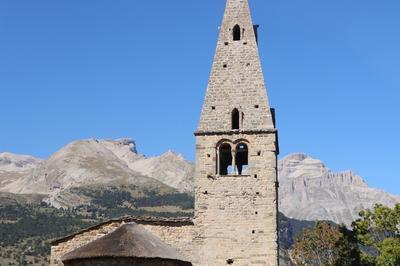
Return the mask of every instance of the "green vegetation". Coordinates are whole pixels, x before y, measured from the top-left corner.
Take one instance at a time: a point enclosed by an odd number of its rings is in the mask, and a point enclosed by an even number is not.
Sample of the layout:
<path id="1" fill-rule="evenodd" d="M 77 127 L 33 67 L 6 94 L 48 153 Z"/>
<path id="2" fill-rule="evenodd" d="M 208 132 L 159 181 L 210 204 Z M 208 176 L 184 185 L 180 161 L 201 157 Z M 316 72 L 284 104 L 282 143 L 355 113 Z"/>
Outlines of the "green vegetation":
<path id="1" fill-rule="evenodd" d="M 318 222 L 314 228 L 310 229 L 305 229 L 297 238 L 292 250 L 292 255 L 297 265 L 327 265 L 331 266 L 338 265 L 388 266 L 400 266 L 400 203 L 393 208 L 386 207 L 379 204 L 372 210 L 365 210 L 360 213 L 360 218 L 352 224 L 353 231 L 347 230 L 345 226 L 340 226 L 332 225 L 326 222 Z"/>
<path id="2" fill-rule="evenodd" d="M 400 204 L 398 204 L 392 209 L 379 204 L 374 207 L 374 210 L 365 210 L 360 213 L 361 218 L 353 223 L 353 228 L 359 242 L 366 251 L 362 253 L 362 260 L 365 265 L 381 265 L 396 266 L 400 265 Z"/>
<path id="3" fill-rule="evenodd" d="M 48 206 L 44 203 L 38 204 L 29 204 L 15 202 L 11 204 L 0 204 L 0 265 L 24 265 L 30 262 L 36 264 L 47 263 L 47 258 L 49 254 L 49 240 L 65 235 L 89 226 L 93 224 L 93 222 L 84 221 L 83 217 L 72 211 L 55 209 Z"/>
<path id="4" fill-rule="evenodd" d="M 134 208 L 165 206 L 175 206 L 179 207 L 183 210 L 192 210 L 194 207 L 194 201 L 193 196 L 186 193 L 182 193 L 176 192 L 163 194 L 156 190 L 147 190 L 149 189 L 139 190 L 137 186 L 130 185 L 132 186 L 114 187 L 105 187 L 83 188 L 77 188 L 71 189 L 71 193 L 82 195 L 91 199 L 91 203 L 94 205 L 106 208 L 113 208 L 116 206 L 122 206 L 127 204 L 136 207 Z"/>
<path id="5" fill-rule="evenodd" d="M 63 237 L 103 221 L 124 216 L 152 216 L 159 217 L 192 216 L 193 196 L 181 193 L 177 193 L 160 195 L 153 191 L 139 191 L 131 187 L 122 189 L 114 187 L 76 189 L 71 190 L 76 194 L 82 195 L 90 199 L 90 204 L 64 209 L 56 209 L 43 202 L 43 197 L 27 200 L 30 196 L 21 197 L 20 195 L 6 194 L 0 194 L 0 265 L 47 265 L 50 252 L 50 241 L 57 238 Z M 149 211 L 143 207 L 159 207 L 160 211 Z M 173 207 L 174 211 L 170 211 L 169 206 Z"/>
<path id="6" fill-rule="evenodd" d="M 185 210 L 194 210 L 194 202 L 193 197 L 185 193 L 176 193 L 172 194 L 158 195 L 153 191 L 146 191 L 145 196 L 136 199 L 136 207 L 143 207 L 166 206 L 177 206 Z"/>
<path id="7" fill-rule="evenodd" d="M 71 190 L 72 193 L 82 195 L 91 199 L 91 205 L 81 205 L 74 209 L 81 213 L 86 213 L 86 218 L 106 220 L 107 219 L 125 216 L 144 216 L 167 217 L 173 217 L 192 216 L 192 211 L 194 208 L 194 197 L 185 193 L 180 193 L 160 194 L 156 191 L 152 190 L 140 190 L 135 186 L 123 186 L 125 187 L 89 188 L 78 188 Z M 162 211 L 152 211 L 146 210 L 146 207 L 161 207 Z M 169 207 L 176 207 L 181 211 L 169 211 Z"/>
<path id="8" fill-rule="evenodd" d="M 339 226 L 333 225 L 327 222 L 323 222 L 319 221 L 313 229 L 306 229 L 297 237 L 296 242 L 293 247 L 293 253 L 292 255 L 297 265 L 327 265 L 331 266 L 338 265 L 359 265 L 360 257 L 356 240 L 350 231 L 349 231 L 343 226 Z"/>

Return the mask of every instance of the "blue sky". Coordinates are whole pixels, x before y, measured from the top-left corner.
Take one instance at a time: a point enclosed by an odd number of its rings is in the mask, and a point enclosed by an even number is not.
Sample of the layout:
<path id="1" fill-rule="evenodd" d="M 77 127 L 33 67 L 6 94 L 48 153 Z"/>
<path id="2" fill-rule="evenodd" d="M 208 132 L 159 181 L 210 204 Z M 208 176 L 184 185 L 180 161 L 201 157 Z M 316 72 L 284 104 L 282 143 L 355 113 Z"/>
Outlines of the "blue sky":
<path id="1" fill-rule="evenodd" d="M 33 155 L 44 158 L 71 141 L 84 138 L 108 138 L 131 137 L 137 141 L 139 151 L 148 155 L 156 155 L 171 149 L 183 154 L 190 160 L 194 160 L 194 137 L 214 53 L 225 0 L 171 0 L 121 1 L 89 0 L 54 1 L 50 0 L 1 0 L 0 8 L 0 150 Z M 267 0 L 250 0 L 254 22 L 260 25 L 260 52 L 271 103 L 277 110 L 277 120 L 280 133 L 281 157 L 293 152 L 303 152 L 322 160 L 333 170 L 351 169 L 366 179 L 370 185 L 400 195 L 399 157 L 400 75 L 400 2 L 396 0 L 342 0 L 332 1 L 310 0 L 277 1 Z"/>

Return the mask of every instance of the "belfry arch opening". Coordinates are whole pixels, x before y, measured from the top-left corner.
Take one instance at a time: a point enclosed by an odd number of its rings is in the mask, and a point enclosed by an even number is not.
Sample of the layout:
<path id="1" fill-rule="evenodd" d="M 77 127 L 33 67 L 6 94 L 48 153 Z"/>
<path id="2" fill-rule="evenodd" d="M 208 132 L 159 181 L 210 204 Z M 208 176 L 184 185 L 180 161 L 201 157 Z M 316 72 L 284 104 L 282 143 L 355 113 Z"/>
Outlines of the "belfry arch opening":
<path id="1" fill-rule="evenodd" d="M 248 173 L 249 155 L 248 147 L 246 143 L 241 142 L 232 147 L 230 143 L 225 143 L 221 144 L 218 148 L 218 156 L 217 173 L 222 176 L 227 175 L 245 175 Z"/>
<path id="2" fill-rule="evenodd" d="M 241 30 L 240 26 L 236 24 L 233 28 L 233 40 L 236 41 L 240 41 L 241 39 Z"/>
<path id="3" fill-rule="evenodd" d="M 248 166 L 248 148 L 247 144 L 243 143 L 239 143 L 236 147 L 236 154 L 235 158 L 237 169 L 237 174 L 240 175 L 241 175 L 247 172 Z"/>
<path id="4" fill-rule="evenodd" d="M 232 171 L 232 158 L 233 160 L 232 154 L 232 150 L 231 146 L 227 143 L 223 143 L 225 144 L 220 145 L 218 152 L 219 156 L 218 169 L 218 174 L 221 175 L 227 175 L 231 173 Z"/>
<path id="5" fill-rule="evenodd" d="M 233 130 L 237 130 L 240 129 L 240 115 L 238 109 L 234 108 L 236 109 L 233 109 L 232 114 L 232 128 Z"/>

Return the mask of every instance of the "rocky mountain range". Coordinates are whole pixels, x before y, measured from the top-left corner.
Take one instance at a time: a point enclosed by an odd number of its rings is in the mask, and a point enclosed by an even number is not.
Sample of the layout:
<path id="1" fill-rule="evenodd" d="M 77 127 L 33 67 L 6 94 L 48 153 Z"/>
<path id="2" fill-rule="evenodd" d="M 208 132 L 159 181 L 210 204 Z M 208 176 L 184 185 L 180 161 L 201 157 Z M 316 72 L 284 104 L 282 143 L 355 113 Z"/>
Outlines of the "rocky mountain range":
<path id="1" fill-rule="evenodd" d="M 15 155 L 7 153 L 0 154 L 0 191 L 19 194 L 43 194 L 47 195 L 46 201 L 57 207 L 70 207 L 85 204 L 88 199 L 82 195 L 76 194 L 76 188 L 99 187 L 111 186 L 116 187 L 133 185 L 141 190 L 153 190 L 167 192 L 190 192 L 192 188 L 194 167 L 180 155 L 168 152 L 158 157 L 149 158 L 137 153 L 135 142 L 129 139 L 109 140 L 102 140 L 90 139 L 73 142 L 62 148 L 46 160 L 42 161 L 31 157 Z"/>
<path id="2" fill-rule="evenodd" d="M 68 207 L 84 204 L 88 199 L 78 193 L 76 188 L 83 188 L 99 186 L 122 186 L 133 185 L 140 190 L 152 190 L 162 193 L 184 192 L 191 194 L 194 188 L 194 165 L 186 160 L 180 155 L 170 151 L 158 157 L 147 157 L 137 152 L 135 142 L 129 139 L 109 140 L 88 139 L 74 142 L 64 147 L 46 160 L 42 160 L 29 156 L 23 156 L 7 153 L 0 153 L 0 191 L 19 194 L 44 194 L 47 202 L 56 207 Z M 391 206 L 400 201 L 400 197 L 392 195 L 377 189 L 369 188 L 363 179 L 350 171 L 335 173 L 328 169 L 320 160 L 314 159 L 304 154 L 292 154 L 279 161 L 280 201 L 280 211 L 290 218 L 301 220 L 328 220 L 338 223 L 344 223 L 348 225 L 356 219 L 359 211 L 379 203 Z"/>
<path id="3" fill-rule="evenodd" d="M 339 172 L 335 173 L 328 168 L 319 160 L 310 157 L 304 154 L 292 154 L 280 160 L 278 165 L 280 188 L 279 194 L 280 198 L 280 211 L 288 217 L 303 220 L 313 221 L 318 220 L 328 220 L 337 223 L 343 223 L 349 226 L 352 222 L 358 218 L 358 213 L 364 209 L 370 208 L 377 203 L 380 203 L 391 207 L 395 204 L 400 202 L 400 197 L 392 195 L 381 190 L 368 187 L 367 183 L 359 176 L 350 171 Z"/>

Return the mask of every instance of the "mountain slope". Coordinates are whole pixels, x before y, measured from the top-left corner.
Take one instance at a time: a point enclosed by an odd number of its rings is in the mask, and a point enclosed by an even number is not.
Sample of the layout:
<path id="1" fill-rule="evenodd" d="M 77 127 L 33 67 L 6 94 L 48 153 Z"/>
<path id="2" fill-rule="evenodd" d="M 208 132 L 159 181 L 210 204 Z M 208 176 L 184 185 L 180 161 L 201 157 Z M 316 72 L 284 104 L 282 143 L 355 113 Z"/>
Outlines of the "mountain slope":
<path id="1" fill-rule="evenodd" d="M 400 197 L 393 196 L 381 190 L 370 188 L 361 177 L 349 171 L 345 172 L 334 173 L 330 170 L 319 160 L 314 159 L 304 154 L 292 154 L 280 160 L 278 164 L 280 185 L 280 209 L 287 217 L 303 220 L 328 220 L 349 225 L 353 221 L 358 218 L 358 214 L 361 210 L 372 207 L 375 203 L 381 203 L 385 205 L 391 206 L 400 201 Z"/>
<path id="2" fill-rule="evenodd" d="M 40 159 L 35 158 L 31 156 L 23 155 L 19 155 L 5 152 L 0 154 L 0 188 L 8 185 L 20 179 L 29 174 L 32 169 L 36 168 L 41 161 Z"/>
<path id="3" fill-rule="evenodd" d="M 159 194 L 180 192 L 191 193 L 194 189 L 194 165 L 185 160 L 182 156 L 169 151 L 159 157 L 146 157 L 138 153 L 135 142 L 129 139 L 109 140 L 99 140 L 92 139 L 74 142 L 61 149 L 47 160 L 43 161 L 27 156 L 21 156 L 4 153 L 0 155 L 0 191 L 15 193 L 31 193 L 48 194 L 48 201 L 55 206 L 75 206 L 81 204 L 88 204 L 91 199 L 78 191 L 85 191 L 77 188 L 97 187 L 101 191 L 110 187 L 135 187 L 130 190 L 133 195 L 143 191 L 155 191 Z M 345 172 L 335 173 L 328 169 L 320 160 L 314 159 L 304 154 L 292 154 L 280 160 L 278 165 L 280 186 L 279 197 L 280 211 L 290 218 L 302 220 L 330 220 L 336 223 L 344 223 L 348 225 L 358 217 L 358 212 L 363 209 L 372 207 L 375 203 L 380 203 L 390 206 L 400 201 L 400 197 L 394 196 L 380 190 L 370 188 L 361 177 L 349 171 Z"/>
<path id="4" fill-rule="evenodd" d="M 110 187 L 117 187 L 130 186 L 132 194 L 137 194 L 141 191 L 155 191 L 159 194 L 166 193 L 174 193 L 178 191 L 189 191 L 192 187 L 190 183 L 192 179 L 194 169 L 192 165 L 184 160 L 182 156 L 170 152 L 158 157 L 148 158 L 137 153 L 134 141 L 128 139 L 112 140 L 99 140 L 91 139 L 73 142 L 64 147 L 44 161 L 35 160 L 24 156 L 8 154 L 7 164 L 3 162 L 3 168 L 8 171 L 0 172 L 0 191 L 21 194 L 44 194 L 48 195 L 47 201 L 57 207 L 67 207 L 90 203 L 90 198 L 77 192 L 77 188 L 96 187 L 100 190 Z M 25 163 L 28 159 L 31 164 Z M 21 165 L 20 169 L 16 166 Z"/>
<path id="5" fill-rule="evenodd" d="M 71 143 L 57 152 L 47 160 L 41 163 L 24 177 L 4 187 L 2 190 L 15 193 L 23 193 L 30 194 L 34 193 L 49 194 L 72 187 L 112 183 L 116 185 L 130 184 L 134 184 L 146 186 L 157 185 L 163 185 L 152 178 L 142 176 L 132 170 L 112 152 L 99 142 L 95 140 L 84 140 Z"/>
<path id="6" fill-rule="evenodd" d="M 30 156 L 24 155 L 20 155 L 4 152 L 5 153 L 0 153 L 0 172 L 19 172 L 28 170 L 36 167 L 41 161 L 40 159 Z"/>
<path id="7" fill-rule="evenodd" d="M 150 176 L 170 186 L 178 189 L 184 192 L 193 192 L 194 176 L 194 166 L 186 161 L 182 156 L 175 153 L 171 151 L 169 151 L 160 156 L 142 159 L 129 164 L 130 168 L 143 174 L 143 175 Z"/>

